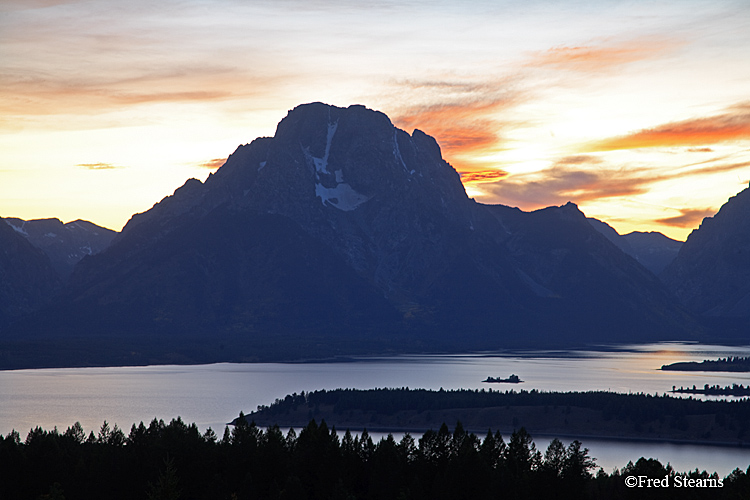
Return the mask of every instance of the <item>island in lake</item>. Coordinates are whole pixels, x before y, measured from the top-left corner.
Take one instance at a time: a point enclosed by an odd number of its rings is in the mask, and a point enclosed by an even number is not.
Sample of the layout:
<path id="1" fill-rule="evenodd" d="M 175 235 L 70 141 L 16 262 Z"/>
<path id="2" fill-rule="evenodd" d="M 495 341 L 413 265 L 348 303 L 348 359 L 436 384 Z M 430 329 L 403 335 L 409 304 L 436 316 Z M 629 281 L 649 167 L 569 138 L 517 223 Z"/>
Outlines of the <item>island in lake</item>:
<path id="1" fill-rule="evenodd" d="M 705 360 L 701 362 L 678 362 L 662 366 L 660 370 L 679 371 L 713 371 L 736 372 L 750 372 L 750 357 L 729 357 L 716 360 Z"/>
<path id="2" fill-rule="evenodd" d="M 351 389 L 323 390 L 287 396 L 242 417 L 260 426 L 303 427 L 313 419 L 323 420 L 339 429 L 364 429 L 381 432 L 422 432 L 440 427 L 442 423 L 454 423 L 460 421 L 467 430 L 481 432 L 491 429 L 508 435 L 521 426 L 535 434 L 566 436 L 706 443 L 744 446 L 750 444 L 747 432 L 750 428 L 750 399 L 735 401 L 705 401 L 668 395 L 628 394 L 605 392 L 555 392 L 500 390 L 431 390 L 402 388 L 359 390 Z"/>
<path id="3" fill-rule="evenodd" d="M 507 378 L 493 377 L 489 376 L 481 382 L 490 383 L 521 383 L 525 381 L 519 379 L 518 375 L 512 374 Z"/>

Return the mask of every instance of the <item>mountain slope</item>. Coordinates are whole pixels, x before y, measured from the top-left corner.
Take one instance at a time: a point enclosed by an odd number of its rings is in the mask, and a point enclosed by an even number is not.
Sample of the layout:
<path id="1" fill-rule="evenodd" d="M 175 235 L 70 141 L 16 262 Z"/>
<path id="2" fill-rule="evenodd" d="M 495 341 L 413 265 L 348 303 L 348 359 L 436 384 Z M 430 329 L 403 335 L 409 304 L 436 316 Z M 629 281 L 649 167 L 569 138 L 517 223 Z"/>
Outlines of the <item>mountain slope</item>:
<path id="1" fill-rule="evenodd" d="M 59 280 L 55 274 L 46 255 L 40 250 L 34 247 L 0 218 L 0 329 L 10 321 L 36 309 L 50 299 L 60 286 Z"/>
<path id="2" fill-rule="evenodd" d="M 689 308 L 703 315 L 717 317 L 750 317 L 750 187 L 728 200 L 714 217 L 705 218 L 699 228 L 691 233 L 676 258 L 661 275 L 662 279 L 681 301 Z"/>
<path id="3" fill-rule="evenodd" d="M 583 213 L 572 202 L 562 207 L 550 207 L 528 213 L 506 207 L 490 207 L 511 236 L 506 243 L 518 263 L 518 270 L 533 281 L 537 295 L 541 298 L 532 309 L 546 324 L 546 330 L 555 335 L 562 333 L 591 342 L 614 342 L 651 340 L 660 336 L 675 338 L 692 335 L 695 331 L 687 314 L 675 306 L 672 298 L 656 277 L 628 255 L 619 250 L 603 235 L 593 227 Z M 658 333 L 654 329 L 656 324 L 664 330 Z"/>

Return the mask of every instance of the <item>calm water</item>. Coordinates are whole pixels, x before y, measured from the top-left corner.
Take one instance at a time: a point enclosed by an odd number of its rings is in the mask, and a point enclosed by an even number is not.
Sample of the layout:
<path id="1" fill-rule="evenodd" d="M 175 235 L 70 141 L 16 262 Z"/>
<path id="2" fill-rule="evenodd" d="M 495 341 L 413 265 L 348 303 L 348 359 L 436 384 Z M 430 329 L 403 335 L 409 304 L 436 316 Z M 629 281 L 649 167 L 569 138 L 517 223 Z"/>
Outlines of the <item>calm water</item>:
<path id="1" fill-rule="evenodd" d="M 661 372 L 661 365 L 679 361 L 711 359 L 729 356 L 750 356 L 750 348 L 671 343 L 656 344 L 625 346 L 609 351 L 541 351 L 478 355 L 423 356 L 359 359 L 348 362 L 289 364 L 276 363 L 23 370 L 0 372 L 0 433 L 5 434 L 16 428 L 23 437 L 33 427 L 65 429 L 78 420 L 87 431 L 97 431 L 104 419 L 128 432 L 131 424 L 158 418 L 168 421 L 177 416 L 204 429 L 210 426 L 221 435 L 225 424 L 242 411 L 246 413 L 293 392 L 341 388 L 403 387 L 436 389 L 487 388 L 481 381 L 488 376 L 518 374 L 525 383 L 518 386 L 492 386 L 498 388 L 557 391 L 608 390 L 622 392 L 664 393 L 674 386 L 750 384 L 750 374 Z M 584 445 L 607 471 L 645 455 L 670 463 L 678 470 L 704 469 L 725 475 L 736 467 L 746 469 L 750 463 L 750 449 L 594 440 L 584 440 Z M 546 448 L 549 439 L 535 439 L 539 448 Z"/>

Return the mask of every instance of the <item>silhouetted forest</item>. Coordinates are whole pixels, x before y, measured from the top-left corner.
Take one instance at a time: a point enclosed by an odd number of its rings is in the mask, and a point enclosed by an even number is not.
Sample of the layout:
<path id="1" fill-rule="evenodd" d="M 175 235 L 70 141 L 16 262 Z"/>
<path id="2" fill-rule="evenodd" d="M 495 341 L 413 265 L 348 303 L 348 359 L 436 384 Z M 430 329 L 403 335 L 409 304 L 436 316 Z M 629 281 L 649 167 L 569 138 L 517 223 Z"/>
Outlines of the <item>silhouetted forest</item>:
<path id="1" fill-rule="evenodd" d="M 691 387 L 685 388 L 681 386 L 678 390 L 674 385 L 671 393 L 690 394 L 699 394 L 717 396 L 730 396 L 741 397 L 750 395 L 750 386 L 746 387 L 741 384 L 734 384 L 731 386 L 720 387 L 719 385 L 710 386 L 706 384 L 701 388 L 696 388 L 695 384 Z"/>
<path id="2" fill-rule="evenodd" d="M 365 390 L 351 389 L 324 390 L 288 395 L 268 406 L 262 405 L 249 416 L 261 425 L 303 426 L 312 418 L 325 420 L 342 428 L 367 428 L 381 430 L 437 428 L 443 421 L 454 422 L 460 419 L 470 430 L 479 431 L 490 427 L 507 432 L 522 426 L 536 433 L 684 441 L 730 444 L 747 444 L 750 425 L 750 400 L 701 400 L 690 397 L 674 397 L 666 393 L 659 396 L 647 394 L 625 394 L 609 392 L 553 392 L 480 389 L 434 390 L 399 388 Z"/>
<path id="3" fill-rule="evenodd" d="M 421 412 L 432 410 L 466 408 L 486 408 L 504 406 L 571 406 L 603 410 L 608 415 L 626 418 L 645 420 L 661 416 L 709 414 L 723 413 L 743 420 L 750 424 L 750 400 L 726 401 L 716 400 L 706 401 L 689 398 L 671 397 L 665 393 L 661 396 L 639 393 L 627 394 L 599 391 L 577 392 L 547 392 L 534 389 L 530 391 L 479 389 L 437 390 L 398 388 L 365 389 L 350 389 L 321 390 L 305 393 L 288 395 L 282 399 L 278 399 L 269 406 L 258 405 L 258 413 L 266 415 L 281 415 L 302 405 L 309 407 L 332 405 L 336 414 L 352 410 L 375 410 L 385 414 L 406 410 Z"/>
<path id="4" fill-rule="evenodd" d="M 285 434 L 276 426 L 263 430 L 242 416 L 231 431 L 227 426 L 221 439 L 210 429 L 202 434 L 195 424 L 188 425 L 178 418 L 167 424 L 160 420 L 132 427 L 128 435 L 105 422 L 97 434 L 86 434 L 78 422 L 63 432 L 33 429 L 23 442 L 16 431 L 0 439 L 0 498 L 7 499 L 256 499 L 522 499 L 729 499 L 750 498 L 750 471 L 736 470 L 724 478 L 696 470 L 682 475 L 654 459 L 640 459 L 610 473 L 596 469 L 595 460 L 578 440 L 567 446 L 555 438 L 545 451 L 537 450 L 531 436 L 521 427 L 505 440 L 499 433 L 490 431 L 482 438 L 465 430 L 459 422 L 452 432 L 444 423 L 437 431 L 428 431 L 418 440 L 407 434 L 399 443 L 391 435 L 375 443 L 365 431 L 358 437 L 346 431 L 342 438 L 324 422 L 311 421 L 297 435 L 293 429 Z M 627 476 L 641 476 L 671 483 L 667 488 L 627 488 Z"/>
<path id="5" fill-rule="evenodd" d="M 660 370 L 681 371 L 714 371 L 737 372 L 750 372 L 750 357 L 743 357 L 732 356 L 724 358 L 720 358 L 716 360 L 705 360 L 701 362 L 678 362 L 662 366 Z"/>

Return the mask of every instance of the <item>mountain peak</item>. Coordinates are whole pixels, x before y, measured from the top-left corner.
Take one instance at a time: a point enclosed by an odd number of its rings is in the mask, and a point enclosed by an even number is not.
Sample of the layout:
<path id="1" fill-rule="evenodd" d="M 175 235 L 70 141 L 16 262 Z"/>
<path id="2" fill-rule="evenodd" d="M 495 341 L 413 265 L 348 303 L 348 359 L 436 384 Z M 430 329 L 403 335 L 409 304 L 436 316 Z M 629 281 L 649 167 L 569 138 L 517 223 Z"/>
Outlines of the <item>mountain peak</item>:
<path id="1" fill-rule="evenodd" d="M 386 115 L 357 104 L 343 108 L 316 102 L 294 107 L 278 125 L 274 137 L 258 139 L 237 149 L 220 169 L 205 182 L 215 205 L 228 201 L 235 205 L 288 215 L 298 220 L 325 219 L 338 215 L 359 213 L 373 203 L 392 203 L 398 197 L 400 203 L 410 199 L 432 198 L 428 203 L 440 207 L 467 198 L 458 174 L 443 158 L 435 139 L 417 130 L 411 135 L 393 125 Z"/>

